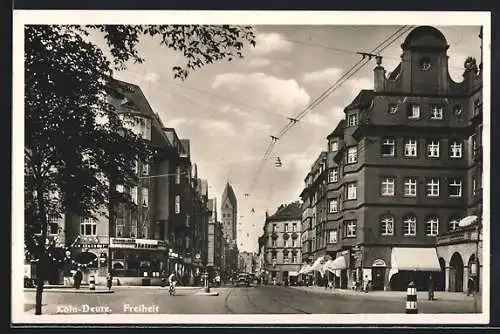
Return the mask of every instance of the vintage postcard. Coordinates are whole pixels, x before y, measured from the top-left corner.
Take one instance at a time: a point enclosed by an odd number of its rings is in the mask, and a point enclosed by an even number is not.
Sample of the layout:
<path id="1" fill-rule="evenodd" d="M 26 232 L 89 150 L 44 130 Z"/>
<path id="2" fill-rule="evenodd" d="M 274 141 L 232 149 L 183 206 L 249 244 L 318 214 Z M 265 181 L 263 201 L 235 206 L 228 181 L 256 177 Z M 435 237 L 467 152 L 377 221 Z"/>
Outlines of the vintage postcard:
<path id="1" fill-rule="evenodd" d="M 489 322 L 490 216 L 490 14 L 485 12 L 453 12 L 79 11 L 18 11 L 14 11 L 13 61 L 14 106 L 13 115 L 12 323 L 17 324 L 64 323 L 125 324 L 484 324 Z"/>

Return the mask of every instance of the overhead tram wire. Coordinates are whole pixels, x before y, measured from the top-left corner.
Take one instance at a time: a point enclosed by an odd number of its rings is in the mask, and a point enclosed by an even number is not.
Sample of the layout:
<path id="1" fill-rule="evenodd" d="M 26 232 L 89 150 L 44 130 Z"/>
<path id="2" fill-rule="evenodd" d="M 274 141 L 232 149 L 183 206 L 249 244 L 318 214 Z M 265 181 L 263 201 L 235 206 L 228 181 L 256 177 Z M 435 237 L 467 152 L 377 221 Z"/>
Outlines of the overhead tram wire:
<path id="1" fill-rule="evenodd" d="M 294 119 L 300 120 L 315 107 L 316 107 L 326 99 L 334 91 L 340 87 L 340 85 L 346 81 L 356 73 L 371 60 L 364 58 L 354 64 L 342 77 L 329 87 L 305 108 Z M 378 53 L 384 50 L 397 40 L 402 35 L 412 28 L 414 26 L 404 26 L 399 28 L 376 47 L 372 51 L 371 53 Z M 252 191 L 268 157 L 277 141 L 273 140 L 269 145 L 263 157 L 251 184 L 250 188 Z M 290 122 L 277 134 L 278 139 L 280 139 L 298 122 Z M 387 42 L 388 44 L 384 46 Z"/>

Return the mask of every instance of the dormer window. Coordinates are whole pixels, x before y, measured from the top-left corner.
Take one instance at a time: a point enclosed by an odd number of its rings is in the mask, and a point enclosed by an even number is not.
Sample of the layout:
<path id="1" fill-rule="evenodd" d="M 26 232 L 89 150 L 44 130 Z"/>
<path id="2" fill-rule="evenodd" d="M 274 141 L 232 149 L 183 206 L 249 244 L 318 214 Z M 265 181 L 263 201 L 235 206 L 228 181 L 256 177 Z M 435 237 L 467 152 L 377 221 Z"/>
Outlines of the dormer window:
<path id="1" fill-rule="evenodd" d="M 442 106 L 436 105 L 435 105 L 431 107 L 431 113 L 430 118 L 433 120 L 439 120 L 443 119 L 443 110 Z"/>
<path id="2" fill-rule="evenodd" d="M 389 103 L 388 109 L 388 113 L 391 114 L 396 114 L 398 110 L 398 105 L 396 104 L 391 103 L 390 105 Z"/>
<path id="3" fill-rule="evenodd" d="M 408 113 L 408 119 L 415 120 L 420 118 L 420 106 L 417 104 L 413 104 L 409 106 Z"/>
<path id="4" fill-rule="evenodd" d="M 335 152 L 338 151 L 338 142 L 336 141 L 332 141 L 330 144 L 330 150 L 331 152 Z"/>
<path id="5" fill-rule="evenodd" d="M 424 71 L 429 71 L 431 68 L 431 63 L 429 59 L 428 58 L 424 58 L 424 60 L 423 58 L 420 64 L 421 66 L 421 70 Z"/>
<path id="6" fill-rule="evenodd" d="M 358 116 L 355 112 L 354 114 L 352 114 L 348 115 L 348 126 L 350 127 L 357 126 L 358 122 Z"/>

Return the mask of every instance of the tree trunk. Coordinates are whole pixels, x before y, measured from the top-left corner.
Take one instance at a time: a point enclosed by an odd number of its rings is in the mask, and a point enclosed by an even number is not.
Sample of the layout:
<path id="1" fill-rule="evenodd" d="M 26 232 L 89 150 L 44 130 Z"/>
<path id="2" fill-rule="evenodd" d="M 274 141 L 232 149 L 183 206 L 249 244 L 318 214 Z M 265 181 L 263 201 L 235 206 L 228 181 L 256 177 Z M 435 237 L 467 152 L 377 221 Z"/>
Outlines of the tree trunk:
<path id="1" fill-rule="evenodd" d="M 46 260 L 47 256 L 45 248 L 45 243 L 47 236 L 47 221 L 45 204 L 43 200 L 43 191 L 41 185 L 37 189 L 37 198 L 39 210 L 38 211 L 39 216 L 38 218 L 41 224 L 41 240 L 39 254 L 39 260 L 36 267 L 37 274 L 36 285 L 36 294 L 35 311 L 35 315 L 42 315 L 42 301 L 44 282 L 45 274 L 45 270 Z"/>

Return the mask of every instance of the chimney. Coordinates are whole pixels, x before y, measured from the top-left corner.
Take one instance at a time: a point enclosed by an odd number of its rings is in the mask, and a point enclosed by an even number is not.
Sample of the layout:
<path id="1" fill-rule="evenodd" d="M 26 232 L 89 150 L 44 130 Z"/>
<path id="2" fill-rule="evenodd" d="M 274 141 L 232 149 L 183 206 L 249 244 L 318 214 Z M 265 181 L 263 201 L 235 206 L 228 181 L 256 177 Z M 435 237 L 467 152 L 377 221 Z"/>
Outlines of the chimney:
<path id="1" fill-rule="evenodd" d="M 386 78 L 386 72 L 384 68 L 383 66 L 382 68 L 382 56 L 378 55 L 376 57 L 376 61 L 377 65 L 374 69 L 374 90 L 375 92 L 379 92 L 384 91 L 384 86 Z"/>

